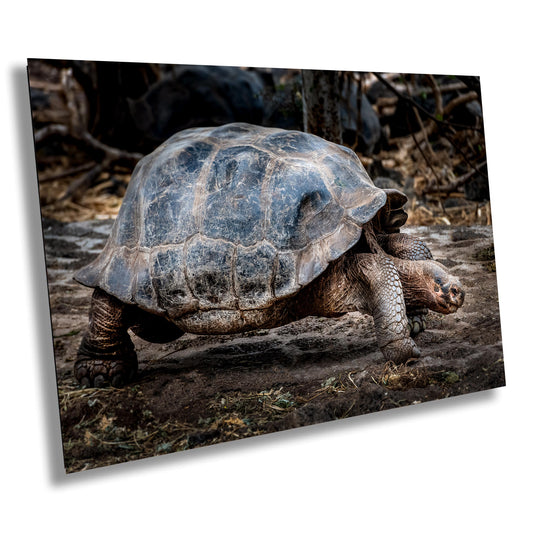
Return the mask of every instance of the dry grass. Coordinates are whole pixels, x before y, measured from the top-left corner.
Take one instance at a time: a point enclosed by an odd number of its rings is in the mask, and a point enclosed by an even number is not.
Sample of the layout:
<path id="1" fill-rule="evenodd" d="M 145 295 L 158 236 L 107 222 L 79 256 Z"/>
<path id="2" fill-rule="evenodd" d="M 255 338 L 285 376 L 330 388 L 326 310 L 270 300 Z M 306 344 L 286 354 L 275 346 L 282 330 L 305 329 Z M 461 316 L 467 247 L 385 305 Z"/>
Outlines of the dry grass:
<path id="1" fill-rule="evenodd" d="M 412 367 L 407 363 L 398 365 L 389 360 L 383 367 L 380 373 L 371 378 L 377 384 L 385 387 L 391 390 L 404 390 L 412 388 L 421 388 L 426 387 L 429 383 L 429 375 L 427 371 L 424 367 Z"/>
<path id="2" fill-rule="evenodd" d="M 444 209 L 437 201 L 432 205 L 417 205 L 409 206 L 408 213 L 409 217 L 407 223 L 409 225 L 423 226 L 438 225 L 459 225 L 463 226 L 482 225 L 491 225 L 491 216 L 490 201 L 483 204 L 475 202 L 469 202 L 464 206 L 448 208 Z"/>
<path id="3" fill-rule="evenodd" d="M 61 200 L 74 178 L 55 182 L 45 182 L 40 184 L 40 197 L 42 216 L 50 218 L 64 222 L 70 222 L 97 219 L 116 218 L 122 202 L 122 196 L 106 191 L 114 185 L 103 175 L 102 180 L 95 186 L 90 188 L 78 198 Z M 121 180 L 125 185 L 129 182 L 130 175 L 124 175 Z M 125 186 L 120 188 L 120 194 L 124 194 Z"/>

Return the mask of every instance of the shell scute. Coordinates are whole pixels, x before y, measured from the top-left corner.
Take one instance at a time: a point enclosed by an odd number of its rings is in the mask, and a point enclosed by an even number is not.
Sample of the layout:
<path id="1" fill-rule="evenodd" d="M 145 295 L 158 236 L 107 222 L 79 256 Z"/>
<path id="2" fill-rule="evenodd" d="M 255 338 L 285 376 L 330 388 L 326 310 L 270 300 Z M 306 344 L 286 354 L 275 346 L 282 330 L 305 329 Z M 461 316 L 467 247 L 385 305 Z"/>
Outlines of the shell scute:
<path id="1" fill-rule="evenodd" d="M 153 281 L 150 269 L 150 253 L 138 251 L 134 267 L 134 270 L 136 274 L 132 290 L 132 298 L 136 304 L 145 309 L 152 309 L 153 303 L 157 301 L 157 296 L 153 285 Z"/>
<path id="2" fill-rule="evenodd" d="M 379 198 L 383 206 L 386 199 L 386 193 L 375 187 L 370 178 L 357 158 L 358 165 L 351 157 L 347 157 L 342 151 L 336 151 L 325 156 L 322 161 L 330 182 L 331 186 L 340 205 L 345 208 L 356 207 L 362 207 L 368 203 L 372 202 L 375 197 Z"/>
<path id="3" fill-rule="evenodd" d="M 333 231 L 336 223 L 335 214 L 339 220 L 343 215 L 332 204 L 332 196 L 325 186 L 321 173 L 314 165 L 304 164 L 290 159 L 279 164 L 272 174 L 270 182 L 270 211 L 272 215 L 265 237 L 277 248 L 282 251 L 302 249 L 309 244 L 310 240 L 326 233 Z M 314 217 L 329 206 L 328 214 L 334 219 L 322 220 L 329 223 L 331 227 L 317 227 Z"/>
<path id="4" fill-rule="evenodd" d="M 239 298 L 239 307 L 242 309 L 248 309 L 259 308 L 267 306 L 273 300 L 272 285 L 272 279 L 277 253 L 274 247 L 266 242 L 261 242 L 256 246 L 251 248 L 237 247 L 237 253 L 235 265 L 235 284 L 237 297 Z"/>
<path id="5" fill-rule="evenodd" d="M 213 161 L 205 186 L 205 195 L 201 203 L 202 221 L 200 230 L 203 235 L 215 239 L 220 238 L 229 239 L 236 244 L 250 246 L 262 239 L 262 231 L 264 211 L 261 201 L 261 187 L 267 166 L 271 158 L 269 154 L 250 146 L 236 146 L 219 151 Z"/>
<path id="6" fill-rule="evenodd" d="M 199 302 L 201 308 L 215 308 L 219 307 L 236 308 L 236 300 L 234 295 L 232 279 L 233 265 L 233 259 L 235 251 L 235 247 L 232 243 L 196 236 L 187 244 L 185 261 L 187 278 L 194 296 Z"/>
<path id="7" fill-rule="evenodd" d="M 132 290 L 134 279 L 136 275 L 133 265 L 135 259 L 133 250 L 123 247 L 117 250 L 112 255 L 109 262 L 104 268 L 99 281 L 103 289 L 111 293 L 121 300 L 128 303 L 133 303 L 132 296 Z"/>
<path id="8" fill-rule="evenodd" d="M 179 245 L 172 247 L 154 250 L 151 255 L 151 272 L 149 277 L 151 281 L 156 296 L 156 300 L 159 308 L 178 316 L 183 308 L 188 308 L 193 297 L 189 289 L 187 284 L 183 267 L 184 265 L 184 245 Z"/>
<path id="9" fill-rule="evenodd" d="M 300 287 L 297 281 L 297 274 L 296 255 L 291 252 L 278 253 L 278 261 L 274 277 L 274 295 L 279 298 L 287 296 L 296 292 Z"/>
<path id="10" fill-rule="evenodd" d="M 307 158 L 310 153 L 320 154 L 324 149 L 327 142 L 319 137 L 298 131 L 289 131 L 279 130 L 267 136 L 261 141 L 260 146 L 264 147 L 270 150 L 274 153 L 283 156 L 296 156 L 300 154 Z"/>
<path id="11" fill-rule="evenodd" d="M 148 248 L 161 245 L 181 243 L 197 230 L 196 222 L 194 214 L 194 202 L 199 176 L 209 158 L 215 150 L 214 146 L 203 142 L 197 142 L 191 146 L 187 146 L 178 151 L 171 145 L 161 152 L 160 156 L 146 171 L 144 183 L 137 193 L 138 202 L 132 202 L 130 209 L 136 214 L 123 213 L 128 219 L 135 215 L 137 219 L 135 226 L 140 226 L 143 230 L 139 237 L 139 245 Z"/>
<path id="12" fill-rule="evenodd" d="M 221 140 L 230 141 L 234 139 L 238 139 L 240 143 L 244 141 L 248 142 L 257 135 L 258 127 L 247 123 L 233 123 L 220 126 L 216 128 L 205 128 L 206 130 L 210 130 L 208 136 L 216 141 Z"/>

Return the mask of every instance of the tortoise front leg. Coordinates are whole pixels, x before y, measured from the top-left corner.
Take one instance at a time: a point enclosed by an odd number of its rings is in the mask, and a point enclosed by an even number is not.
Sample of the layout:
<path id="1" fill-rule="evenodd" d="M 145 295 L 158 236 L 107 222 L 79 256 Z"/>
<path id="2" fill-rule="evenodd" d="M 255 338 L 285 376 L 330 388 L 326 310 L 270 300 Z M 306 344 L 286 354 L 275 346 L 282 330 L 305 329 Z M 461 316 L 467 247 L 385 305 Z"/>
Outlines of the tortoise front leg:
<path id="1" fill-rule="evenodd" d="M 411 338 L 403 295 L 403 291 L 399 275 L 394 264 L 390 258 L 383 254 L 358 254 L 352 275 L 361 288 L 362 298 L 360 304 L 362 310 L 367 312 L 373 316 L 378 345 L 387 359 L 397 363 L 404 362 L 410 358 L 420 356 L 420 351 Z"/>
<path id="2" fill-rule="evenodd" d="M 397 258 L 411 260 L 415 261 L 433 259 L 432 253 L 426 244 L 418 238 L 405 234 L 398 233 L 394 234 L 378 235 L 378 241 L 385 252 Z M 408 309 L 407 314 L 408 322 L 411 336 L 414 337 L 426 329 L 426 322 L 425 318 L 428 312 L 426 308 Z"/>
<path id="3" fill-rule="evenodd" d="M 99 289 L 95 289 L 92 298 L 89 316 L 89 327 L 83 338 L 78 351 L 78 357 L 75 363 L 74 374 L 81 386 L 90 386 L 100 387 L 110 384 L 114 386 L 121 386 L 132 379 L 137 370 L 137 358 L 133 344 L 127 332 L 129 325 L 129 311 L 126 305 Z"/>

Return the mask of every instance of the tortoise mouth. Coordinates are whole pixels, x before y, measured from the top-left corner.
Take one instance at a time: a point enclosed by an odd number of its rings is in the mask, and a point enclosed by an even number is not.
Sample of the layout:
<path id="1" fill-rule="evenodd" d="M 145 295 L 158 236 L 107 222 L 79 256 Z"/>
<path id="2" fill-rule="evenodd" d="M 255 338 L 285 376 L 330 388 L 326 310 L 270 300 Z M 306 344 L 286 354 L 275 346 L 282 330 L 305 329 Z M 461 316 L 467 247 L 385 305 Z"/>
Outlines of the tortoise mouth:
<path id="1" fill-rule="evenodd" d="M 437 299 L 437 305 L 435 311 L 444 314 L 451 314 L 456 312 L 462 304 L 462 302 L 456 301 L 450 301 L 449 295 L 441 295 Z"/>
<path id="2" fill-rule="evenodd" d="M 437 303 L 437 305 L 433 310 L 438 313 L 447 315 L 448 314 L 454 313 L 458 308 L 456 305 L 441 301 Z"/>

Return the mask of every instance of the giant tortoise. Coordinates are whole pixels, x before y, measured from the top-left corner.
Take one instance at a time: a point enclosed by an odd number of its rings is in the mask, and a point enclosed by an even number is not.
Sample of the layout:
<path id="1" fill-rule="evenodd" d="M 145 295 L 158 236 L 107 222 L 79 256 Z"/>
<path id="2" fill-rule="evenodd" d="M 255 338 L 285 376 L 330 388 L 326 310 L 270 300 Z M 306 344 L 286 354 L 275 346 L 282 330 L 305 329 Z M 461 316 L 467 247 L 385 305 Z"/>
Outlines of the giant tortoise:
<path id="1" fill-rule="evenodd" d="M 273 328 L 311 315 L 335 317 L 354 310 L 373 316 L 378 347 L 389 361 L 402 362 L 421 354 L 412 338 L 408 314 L 418 315 L 428 308 L 439 313 L 453 313 L 463 304 L 464 292 L 458 280 L 432 259 L 429 249 L 418 239 L 398 232 L 408 216 L 402 208 L 407 199 L 400 191 L 375 188 L 354 151 L 307 133 L 236 123 L 214 128 L 194 128 L 177 133 L 137 164 L 107 244 L 97 259 L 74 275 L 77 281 L 93 289 L 89 326 L 79 348 L 74 374 L 82 386 L 122 385 L 134 377 L 138 361 L 127 329 L 150 342 L 170 342 L 186 332 L 198 334 L 227 334 L 262 328 Z"/>

